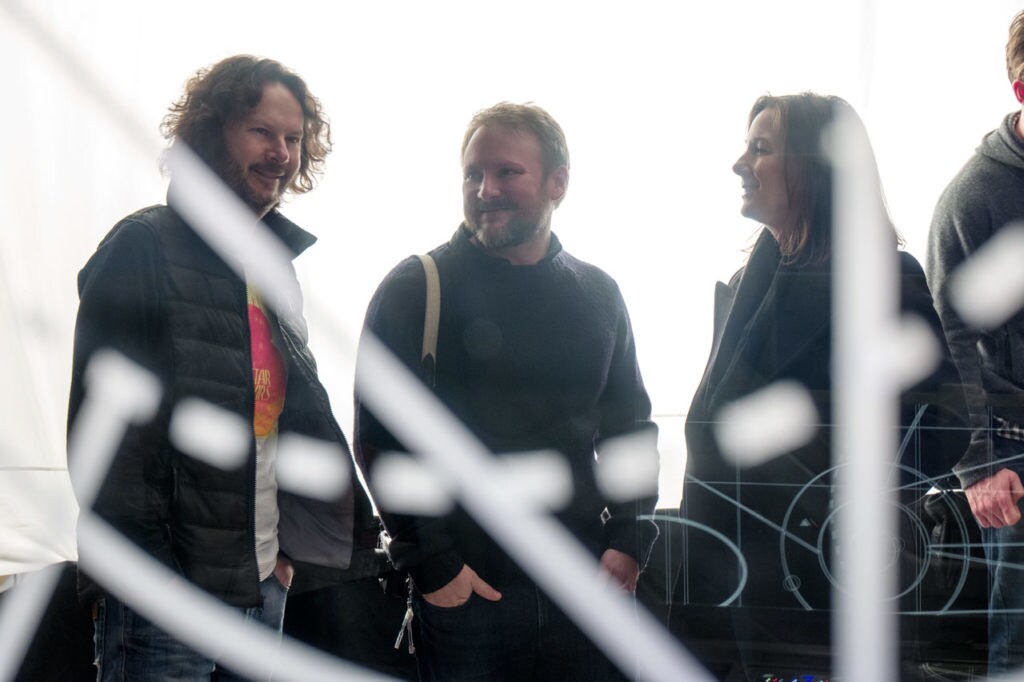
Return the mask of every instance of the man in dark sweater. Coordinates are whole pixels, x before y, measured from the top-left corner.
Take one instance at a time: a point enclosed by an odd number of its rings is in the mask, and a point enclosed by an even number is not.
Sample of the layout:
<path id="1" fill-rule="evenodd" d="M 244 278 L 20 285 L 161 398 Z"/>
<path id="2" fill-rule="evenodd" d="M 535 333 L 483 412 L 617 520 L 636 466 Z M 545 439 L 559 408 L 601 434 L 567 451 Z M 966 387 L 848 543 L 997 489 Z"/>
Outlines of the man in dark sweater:
<path id="1" fill-rule="evenodd" d="M 629 318 L 617 285 L 606 273 L 565 253 L 549 225 L 568 187 L 568 153 L 560 126 L 539 106 L 502 103 L 477 114 L 468 127 L 462 150 L 465 220 L 450 241 L 430 251 L 440 276 L 440 322 L 435 365 L 424 376 L 439 399 L 494 453 L 505 456 L 544 449 L 558 451 L 573 472 L 573 498 L 556 514 L 621 589 L 632 592 L 657 532 L 653 523 L 637 518 L 654 511 L 656 489 L 638 499 L 613 499 L 597 485 L 595 454 L 608 439 L 642 432 L 654 444 L 649 400 L 640 376 Z M 611 672 L 609 663 L 493 539 L 461 508 L 439 518 L 395 513 L 385 507 L 380 510 L 393 539 L 389 548 L 395 564 L 411 573 L 419 636 L 417 654 L 425 679 L 605 679 Z M 426 289 L 424 267 L 413 256 L 400 263 L 382 282 L 369 305 L 364 329 L 376 336 L 407 366 L 420 375 Z M 357 403 L 357 459 L 374 491 L 373 465 L 380 452 L 407 450 L 362 402 Z"/>
<path id="2" fill-rule="evenodd" d="M 991 238 L 1013 222 L 1024 220 L 1024 120 L 1019 109 L 1005 117 L 1000 127 L 985 136 L 975 154 L 956 175 L 942 195 L 936 207 L 929 237 L 928 278 L 949 344 L 963 380 L 971 414 L 973 433 L 969 450 L 954 469 L 962 483 L 973 512 L 983 529 L 992 578 L 989 620 L 989 673 L 1003 672 L 1024 663 L 1024 577 L 1024 528 L 1017 502 L 1024 496 L 1021 480 L 1024 463 L 1024 313 L 1019 310 L 999 328 L 983 330 L 966 323 L 951 303 L 950 291 L 956 281 L 957 269 Z M 1024 11 L 1013 18 L 1006 52 L 1008 75 L 1016 100 L 1024 106 Z"/>

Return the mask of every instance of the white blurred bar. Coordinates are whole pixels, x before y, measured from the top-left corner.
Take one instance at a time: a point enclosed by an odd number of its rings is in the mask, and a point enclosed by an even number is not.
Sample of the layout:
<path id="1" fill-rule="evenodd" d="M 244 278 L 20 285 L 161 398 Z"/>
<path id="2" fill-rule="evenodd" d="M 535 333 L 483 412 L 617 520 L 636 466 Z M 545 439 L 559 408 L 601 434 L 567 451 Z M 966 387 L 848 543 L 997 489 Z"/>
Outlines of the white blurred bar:
<path id="1" fill-rule="evenodd" d="M 897 319 L 898 264 L 893 239 L 881 220 L 882 208 L 874 202 L 879 193 L 860 124 L 842 119 L 838 110 L 831 132 L 834 175 L 833 296 L 834 458 L 838 467 L 835 494 L 838 511 L 836 536 L 845 560 L 841 562 L 834 546 L 839 589 L 834 589 L 834 638 L 837 657 L 834 669 L 838 679 L 882 682 L 898 679 L 898 640 L 894 613 L 887 599 L 894 593 L 895 577 L 888 567 L 895 510 L 889 499 L 893 486 L 887 471 L 896 451 L 892 436 L 897 406 L 894 383 L 887 373 L 889 340 Z"/>

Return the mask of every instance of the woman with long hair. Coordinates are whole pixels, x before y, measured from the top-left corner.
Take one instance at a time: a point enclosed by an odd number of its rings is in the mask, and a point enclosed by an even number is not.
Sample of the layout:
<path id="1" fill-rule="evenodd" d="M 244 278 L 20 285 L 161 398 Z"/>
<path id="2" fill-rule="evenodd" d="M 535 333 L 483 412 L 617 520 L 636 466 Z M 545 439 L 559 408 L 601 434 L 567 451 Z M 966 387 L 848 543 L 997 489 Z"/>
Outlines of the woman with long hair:
<path id="1" fill-rule="evenodd" d="M 833 197 L 835 172 L 825 143 L 839 117 L 856 127 L 841 134 L 851 136 L 873 177 L 869 196 L 857 197 L 858 206 L 875 206 L 895 251 L 903 244 L 889 217 L 867 135 L 851 106 L 839 97 L 804 94 L 758 98 L 750 112 L 746 148 L 733 167 L 743 186 L 741 214 L 763 225 L 745 265 L 728 282 L 716 288 L 714 336 L 711 355 L 685 422 L 688 456 L 681 512 L 684 518 L 684 562 L 673 603 L 673 624 L 714 673 L 730 675 L 730 662 L 739 658 L 749 668 L 756 659 L 828 669 L 831 592 L 834 581 L 834 556 L 841 556 L 842 540 L 834 535 L 832 484 L 836 463 L 832 450 Z M 803 445 L 756 464 L 726 457 L 718 440 L 723 407 L 781 381 L 794 382 L 807 391 L 817 411 L 813 434 Z M 962 427 L 962 389 L 947 352 L 932 374 L 904 394 L 900 404 L 901 435 L 914 431 L 903 451 L 904 477 L 924 481 L 947 472 L 967 446 L 967 432 Z M 901 309 L 925 319 L 945 349 L 941 329 L 921 267 L 911 255 L 899 251 Z M 902 440 L 894 435 L 894 452 Z"/>

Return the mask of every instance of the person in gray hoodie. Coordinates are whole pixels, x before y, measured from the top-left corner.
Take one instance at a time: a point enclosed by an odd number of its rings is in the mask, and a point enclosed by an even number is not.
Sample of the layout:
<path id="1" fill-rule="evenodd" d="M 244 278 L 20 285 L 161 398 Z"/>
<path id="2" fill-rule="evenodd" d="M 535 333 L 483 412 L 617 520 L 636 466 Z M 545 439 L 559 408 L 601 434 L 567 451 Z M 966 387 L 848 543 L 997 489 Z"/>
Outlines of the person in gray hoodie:
<path id="1" fill-rule="evenodd" d="M 972 510 L 982 530 L 992 579 L 989 603 L 989 674 L 1003 672 L 1024 664 L 1024 542 L 1024 525 L 1018 504 L 1024 493 L 1021 478 L 1024 473 L 1024 310 L 1020 310 L 997 329 L 978 329 L 965 322 L 951 304 L 950 290 L 957 278 L 957 269 L 998 232 L 1024 219 L 1024 54 L 1024 10 L 1011 21 L 1007 51 L 1007 69 L 1013 92 L 1022 109 L 1006 115 L 999 127 L 986 135 L 974 154 L 945 189 L 936 206 L 930 230 L 927 275 L 948 342 L 964 383 L 973 428 L 970 447 L 955 468 Z"/>

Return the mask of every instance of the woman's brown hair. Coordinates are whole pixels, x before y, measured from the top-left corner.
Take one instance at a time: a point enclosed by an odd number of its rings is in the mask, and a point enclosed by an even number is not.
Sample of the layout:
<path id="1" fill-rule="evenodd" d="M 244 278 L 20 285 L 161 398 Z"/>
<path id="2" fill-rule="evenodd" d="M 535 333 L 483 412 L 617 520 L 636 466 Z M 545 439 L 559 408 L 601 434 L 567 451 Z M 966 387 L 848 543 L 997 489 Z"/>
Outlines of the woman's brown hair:
<path id="1" fill-rule="evenodd" d="M 776 96 L 766 95 L 756 99 L 748 118 L 748 127 L 761 111 L 772 110 L 777 117 L 783 148 L 788 200 L 798 218 L 795 228 L 777 236 L 784 263 L 799 265 L 821 263 L 830 259 L 832 247 L 833 202 L 833 161 L 823 139 L 839 116 L 859 127 L 858 137 L 866 147 L 865 152 L 876 181 L 878 204 L 881 208 L 883 221 L 891 228 L 897 245 L 903 242 L 889 216 L 876 163 L 863 124 L 850 104 L 839 97 L 806 92 L 795 95 Z"/>

